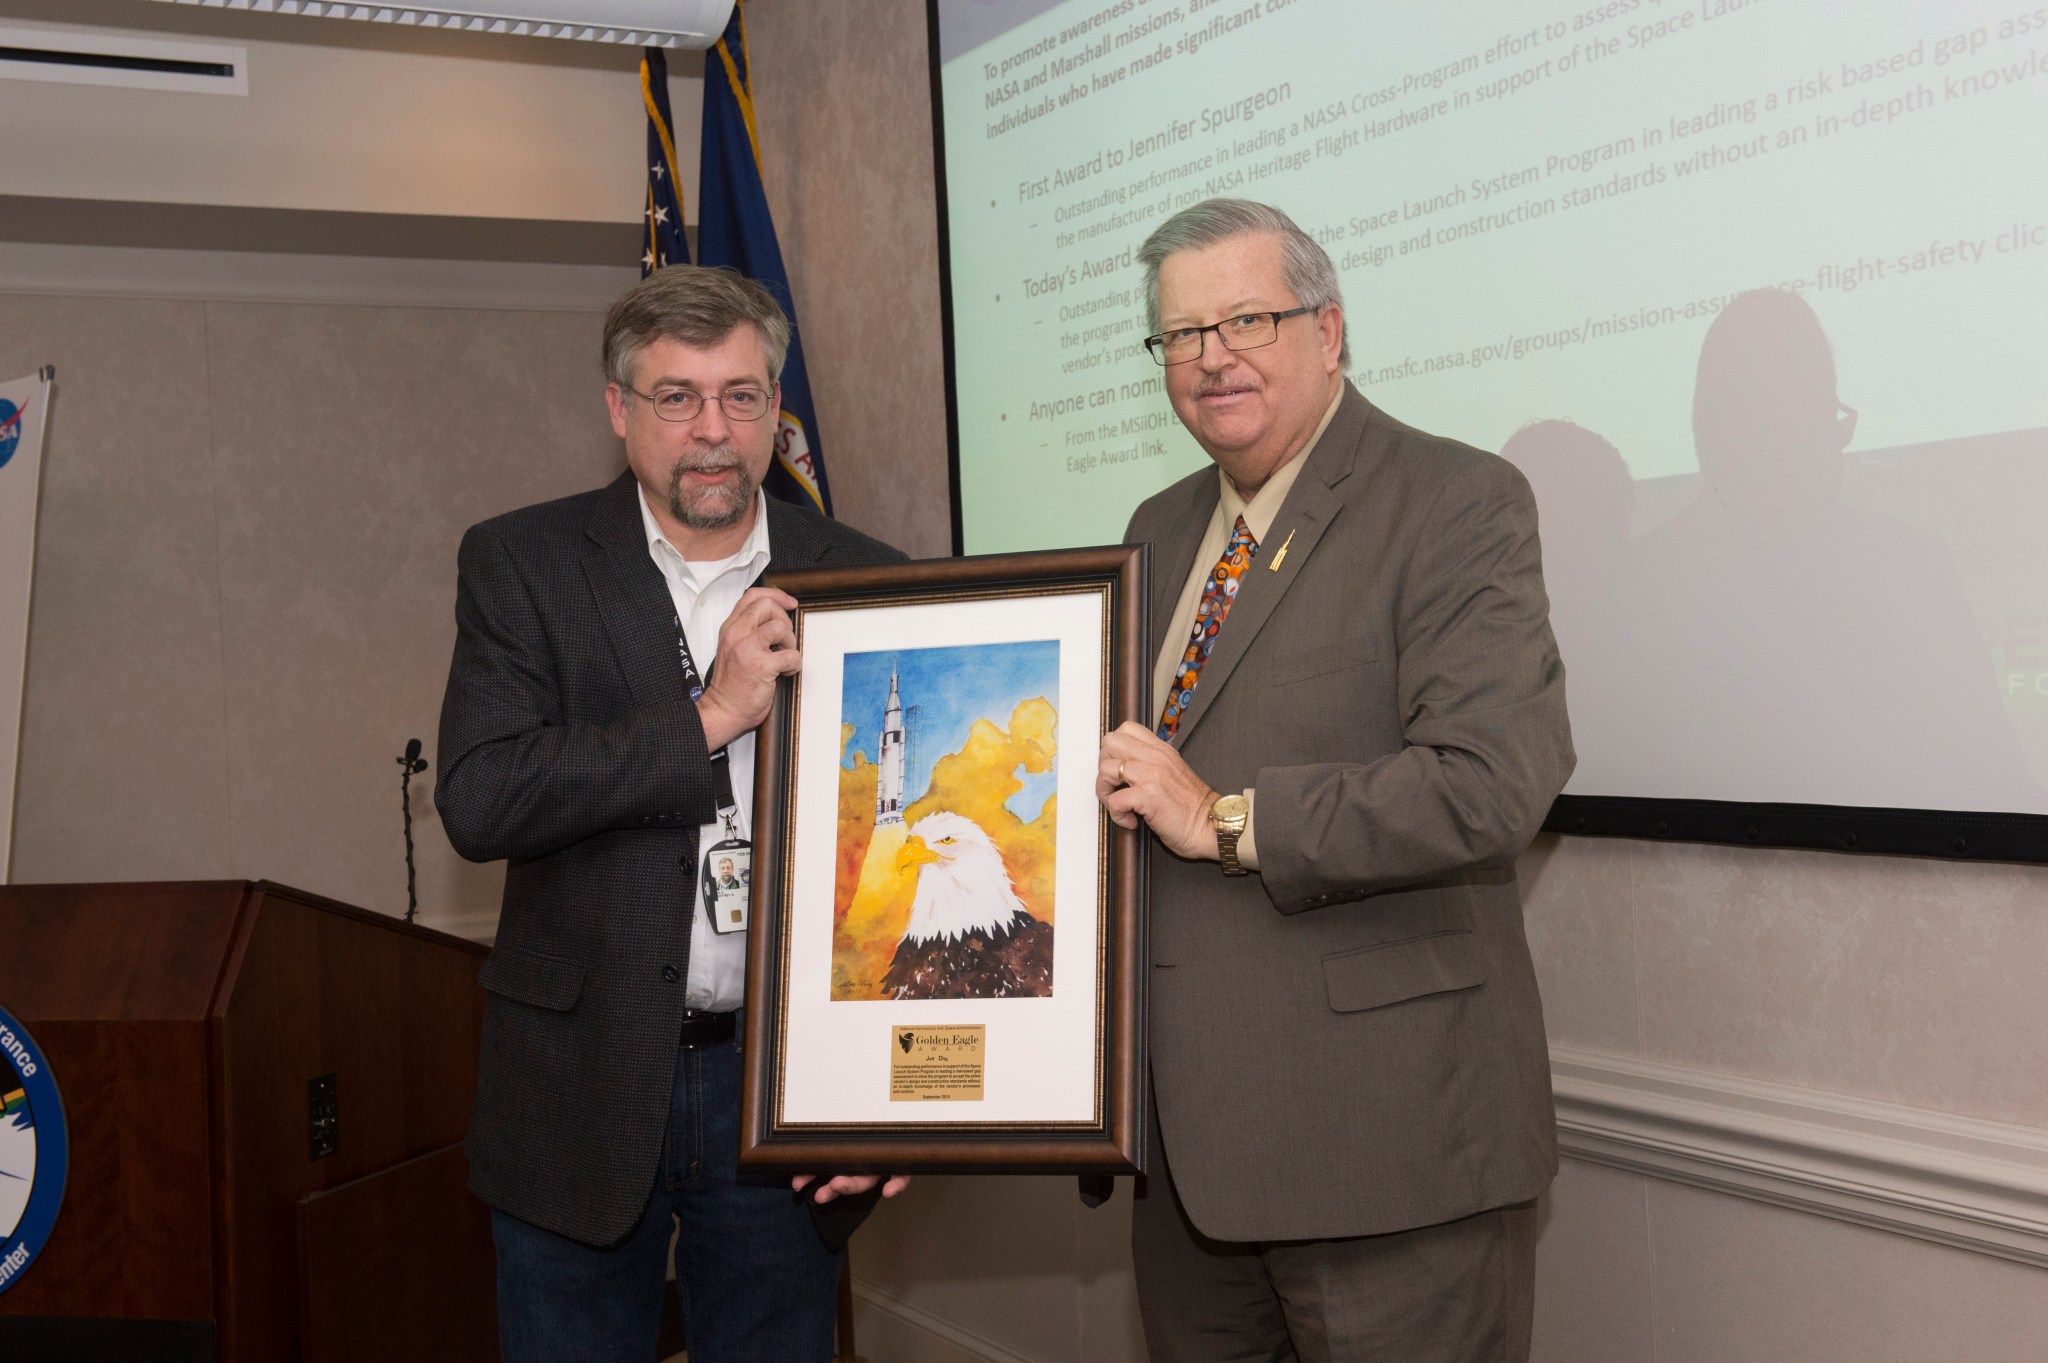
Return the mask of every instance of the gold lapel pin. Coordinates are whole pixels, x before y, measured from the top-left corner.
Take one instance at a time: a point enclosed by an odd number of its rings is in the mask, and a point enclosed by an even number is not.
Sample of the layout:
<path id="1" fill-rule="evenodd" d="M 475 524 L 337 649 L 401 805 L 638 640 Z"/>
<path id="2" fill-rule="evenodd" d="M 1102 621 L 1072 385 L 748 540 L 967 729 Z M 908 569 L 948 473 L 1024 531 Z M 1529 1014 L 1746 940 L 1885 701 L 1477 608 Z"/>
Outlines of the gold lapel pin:
<path id="1" fill-rule="evenodd" d="M 1269 571 L 1278 572 L 1283 563 L 1296 531 L 1290 529 L 1288 535 L 1276 554 L 1269 567 Z"/>

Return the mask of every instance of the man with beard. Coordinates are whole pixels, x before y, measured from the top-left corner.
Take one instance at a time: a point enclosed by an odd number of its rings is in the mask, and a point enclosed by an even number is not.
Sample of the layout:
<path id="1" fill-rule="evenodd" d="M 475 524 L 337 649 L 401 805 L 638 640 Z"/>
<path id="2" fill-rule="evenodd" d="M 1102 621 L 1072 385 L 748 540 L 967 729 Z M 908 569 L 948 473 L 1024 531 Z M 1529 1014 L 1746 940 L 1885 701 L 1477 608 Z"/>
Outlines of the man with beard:
<path id="1" fill-rule="evenodd" d="M 456 643 L 441 721 L 436 803 L 453 847 L 470 860 L 508 862 L 497 943 L 479 978 L 488 993 L 477 1096 L 468 1143 L 472 1189 L 493 1207 L 502 1354 L 507 1362 L 653 1358 L 672 1229 L 680 1222 L 676 1269 L 692 1360 L 826 1360 L 832 1352 L 839 1256 L 786 1183 L 736 1173 L 745 934 L 714 925 L 702 894 L 704 849 L 744 837 L 752 803 L 754 736 L 783 677 L 800 667 L 786 594 L 754 585 L 765 571 L 897 561 L 896 550 L 759 491 L 772 457 L 789 323 L 768 291 L 730 271 L 673 266 L 644 279 L 609 310 L 602 343 L 607 405 L 629 469 L 605 488 L 503 515 L 471 528 L 460 546 Z M 873 1177 L 837 1177 L 809 1190 L 821 1201 L 871 1190 Z"/>

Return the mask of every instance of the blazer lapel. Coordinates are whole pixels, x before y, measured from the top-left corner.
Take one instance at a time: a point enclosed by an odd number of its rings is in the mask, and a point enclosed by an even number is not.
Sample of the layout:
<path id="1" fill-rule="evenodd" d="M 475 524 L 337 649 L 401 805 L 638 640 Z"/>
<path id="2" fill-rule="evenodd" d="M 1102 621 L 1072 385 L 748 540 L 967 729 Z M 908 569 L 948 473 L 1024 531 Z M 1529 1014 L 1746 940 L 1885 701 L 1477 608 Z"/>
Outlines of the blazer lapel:
<path id="1" fill-rule="evenodd" d="M 1302 468 L 1256 557 L 1240 579 L 1238 593 L 1217 635 L 1213 651 L 1202 666 L 1194 696 L 1177 729 L 1174 746 L 1183 747 L 1284 596 L 1312 560 L 1317 544 L 1343 507 L 1344 498 L 1337 486 L 1351 473 L 1365 434 L 1370 405 L 1347 383 L 1338 411 Z"/>
<path id="2" fill-rule="evenodd" d="M 764 573 L 755 579 L 755 585 L 759 584 L 761 576 L 777 571 L 799 570 L 816 566 L 830 553 L 830 541 L 817 531 L 814 521 L 795 508 L 773 496 L 766 496 L 764 500 L 768 515 L 770 560 Z"/>
<path id="3" fill-rule="evenodd" d="M 608 487 L 599 506 L 586 523 L 582 562 L 603 627 L 636 706 L 687 698 L 677 653 L 674 604 L 663 577 L 650 556 L 638 506 L 639 488 L 629 470 Z"/>

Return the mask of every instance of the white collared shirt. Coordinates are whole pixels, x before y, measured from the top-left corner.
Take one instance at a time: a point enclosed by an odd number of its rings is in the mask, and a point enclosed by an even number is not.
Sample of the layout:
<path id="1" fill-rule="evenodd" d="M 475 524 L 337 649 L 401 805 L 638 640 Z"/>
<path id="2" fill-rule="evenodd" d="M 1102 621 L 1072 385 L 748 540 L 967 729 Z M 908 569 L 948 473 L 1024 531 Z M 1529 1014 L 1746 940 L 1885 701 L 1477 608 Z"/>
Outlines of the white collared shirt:
<path id="1" fill-rule="evenodd" d="M 719 631 L 747 589 L 767 566 L 770 554 L 765 496 L 757 491 L 754 524 L 740 551 L 726 559 L 690 562 L 665 538 L 641 490 L 639 507 L 651 557 L 662 574 L 700 675 L 708 678 L 716 656 Z M 746 933 L 714 933 L 703 905 L 700 867 L 691 867 L 691 920 L 686 1005 L 695 1010 L 730 1011 L 741 1006 L 744 992 Z M 751 838 L 756 738 L 751 730 L 735 738 L 727 747 L 734 797 L 738 807 L 739 837 Z M 699 829 L 700 863 L 704 850 L 727 835 L 716 818 Z"/>

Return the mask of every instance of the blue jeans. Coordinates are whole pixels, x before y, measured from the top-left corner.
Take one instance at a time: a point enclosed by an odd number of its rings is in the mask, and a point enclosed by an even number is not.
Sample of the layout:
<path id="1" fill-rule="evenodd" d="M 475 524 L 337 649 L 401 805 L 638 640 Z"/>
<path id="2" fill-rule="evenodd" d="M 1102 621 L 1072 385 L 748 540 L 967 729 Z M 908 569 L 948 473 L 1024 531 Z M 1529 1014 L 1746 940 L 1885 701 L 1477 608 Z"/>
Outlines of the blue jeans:
<path id="1" fill-rule="evenodd" d="M 621 1242 L 607 1247 L 590 1247 L 494 1210 L 492 1218 L 498 1265 L 498 1306 L 502 1363 L 650 1363 L 654 1360 L 672 1224 L 681 1224 L 674 1260 L 691 1363 L 827 1363 L 833 1353 L 840 1254 L 826 1249 L 805 1205 L 794 1199 L 786 1176 L 736 1173 L 741 1060 L 738 1037 L 734 1041 L 679 1051 L 668 1130 L 657 1177 L 641 1219 Z"/>

